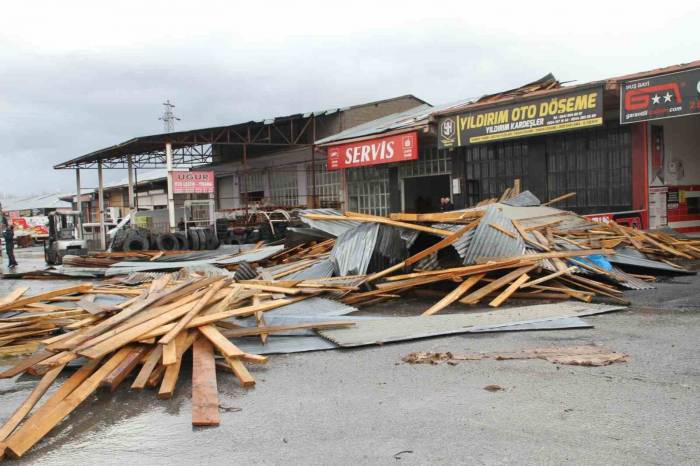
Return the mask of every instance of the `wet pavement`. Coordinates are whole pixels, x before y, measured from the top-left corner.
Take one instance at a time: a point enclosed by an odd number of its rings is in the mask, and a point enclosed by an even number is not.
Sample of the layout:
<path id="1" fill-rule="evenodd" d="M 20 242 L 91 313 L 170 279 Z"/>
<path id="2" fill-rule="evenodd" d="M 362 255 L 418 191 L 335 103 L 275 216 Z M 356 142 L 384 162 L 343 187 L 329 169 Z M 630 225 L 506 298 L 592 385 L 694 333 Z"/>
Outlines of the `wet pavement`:
<path id="1" fill-rule="evenodd" d="M 634 304 L 626 311 L 585 318 L 595 329 L 475 334 L 421 340 L 378 347 L 271 356 L 267 366 L 250 367 L 258 383 L 254 389 L 245 390 L 228 374 L 218 375 L 222 425 L 216 428 L 192 428 L 190 416 L 190 361 L 186 361 L 174 398 L 159 401 L 153 391 L 131 392 L 126 385 L 113 394 L 98 391 L 22 459 L 8 464 L 89 465 L 145 464 L 154 465 L 217 464 L 700 464 L 700 358 L 697 345 L 700 335 L 700 277 L 686 276 L 663 281 L 657 290 L 625 293 Z M 490 360 L 464 362 L 456 366 L 407 365 L 400 358 L 411 351 L 514 351 L 526 348 L 598 343 L 631 356 L 630 363 L 601 367 L 558 366 L 541 360 L 496 361 Z M 34 378 L 22 377 L 18 380 L 0 380 L 0 419 L 6 419 L 35 386 Z M 382 314 L 417 314 L 430 305 L 431 299 L 415 299 L 378 308 Z M 26 281 L 34 290 L 64 286 L 73 281 Z M 0 296 L 18 282 L 0 280 Z M 506 388 L 494 393 L 482 388 L 492 383 Z"/>

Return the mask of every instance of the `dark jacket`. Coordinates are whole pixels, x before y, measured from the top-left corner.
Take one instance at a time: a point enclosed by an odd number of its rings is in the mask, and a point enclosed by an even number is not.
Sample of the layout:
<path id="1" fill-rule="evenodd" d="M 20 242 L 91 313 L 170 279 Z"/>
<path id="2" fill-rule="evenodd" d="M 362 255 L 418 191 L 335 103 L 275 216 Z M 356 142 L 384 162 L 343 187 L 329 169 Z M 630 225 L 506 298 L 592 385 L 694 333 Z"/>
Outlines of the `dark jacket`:
<path id="1" fill-rule="evenodd" d="M 5 241 L 6 247 L 11 248 L 15 245 L 13 244 L 14 238 L 14 231 L 8 228 L 3 232 L 3 237 Z"/>

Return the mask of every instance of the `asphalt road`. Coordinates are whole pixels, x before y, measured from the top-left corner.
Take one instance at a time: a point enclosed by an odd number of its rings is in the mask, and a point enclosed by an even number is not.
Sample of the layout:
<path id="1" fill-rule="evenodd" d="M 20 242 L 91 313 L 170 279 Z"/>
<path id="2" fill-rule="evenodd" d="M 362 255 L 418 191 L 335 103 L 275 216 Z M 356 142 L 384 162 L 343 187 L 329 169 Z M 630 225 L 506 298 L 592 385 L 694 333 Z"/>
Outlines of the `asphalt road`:
<path id="1" fill-rule="evenodd" d="M 338 350 L 271 357 L 267 366 L 252 368 L 258 383 L 254 389 L 243 390 L 231 376 L 218 376 L 223 421 L 217 429 L 191 427 L 189 369 L 187 363 L 173 400 L 157 400 L 154 392 L 134 393 L 123 387 L 114 394 L 100 392 L 89 399 L 17 464 L 73 465 L 78 464 L 114 465 L 133 464 L 166 465 L 204 464 L 686 464 L 700 464 L 700 368 L 698 350 L 700 334 L 700 277 L 681 277 L 659 283 L 657 290 L 626 293 L 633 304 L 628 311 L 587 317 L 594 329 L 499 333 L 446 337 L 351 350 Z M 455 365 L 408 365 L 400 358 L 411 351 L 514 351 L 533 347 L 600 343 L 631 356 L 630 363 L 601 367 L 558 366 L 542 360 L 494 361 L 470 361 Z M 6 419 L 34 386 L 34 379 L 0 380 L 0 419 Z M 431 301 L 410 300 L 400 305 L 378 309 L 383 313 L 420 313 Z M 501 385 L 505 390 L 494 393 L 483 389 L 487 384 Z M 0 281 L 0 295 L 17 282 Z M 33 281 L 32 287 L 55 287 L 56 283 Z"/>

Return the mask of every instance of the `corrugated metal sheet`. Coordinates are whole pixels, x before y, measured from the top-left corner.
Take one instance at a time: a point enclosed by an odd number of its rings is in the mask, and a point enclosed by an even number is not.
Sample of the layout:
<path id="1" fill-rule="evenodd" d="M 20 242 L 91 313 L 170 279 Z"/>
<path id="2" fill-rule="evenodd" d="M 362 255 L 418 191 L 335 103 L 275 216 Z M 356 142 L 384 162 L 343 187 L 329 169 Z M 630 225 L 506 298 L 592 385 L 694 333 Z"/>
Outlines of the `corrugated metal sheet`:
<path id="1" fill-rule="evenodd" d="M 273 246 L 268 246 L 245 252 L 228 259 L 218 259 L 214 261 L 217 264 L 223 265 L 236 264 L 243 261 L 252 262 L 260 261 L 268 258 L 280 252 L 285 249 L 285 245 L 277 245 Z"/>
<path id="2" fill-rule="evenodd" d="M 649 290 L 657 288 L 649 282 L 645 281 L 626 273 L 617 266 L 613 266 L 613 271 L 617 276 L 621 278 L 620 285 L 626 288 L 636 290 Z"/>
<path id="3" fill-rule="evenodd" d="M 478 226 L 474 231 L 473 236 L 470 241 L 469 247 L 464 258 L 464 264 L 474 264 L 478 258 L 490 258 L 509 257 L 523 255 L 525 251 L 525 246 L 524 242 L 513 225 L 511 220 L 502 213 L 499 207 L 495 205 L 491 205 L 487 209 Z M 496 225 L 502 229 L 514 233 L 515 239 L 490 226 L 492 224 Z"/>
<path id="4" fill-rule="evenodd" d="M 285 280 L 303 280 L 327 278 L 332 277 L 334 270 L 333 263 L 329 258 L 316 263 L 304 269 L 285 276 L 282 278 Z"/>
<path id="5" fill-rule="evenodd" d="M 465 258 L 469 247 L 478 228 L 470 230 L 464 234 L 451 245 L 450 247 L 454 248 L 462 259 Z M 435 224 L 431 226 L 434 228 L 448 230 L 452 232 L 455 232 L 464 227 L 464 225 L 454 224 Z"/>
<path id="6" fill-rule="evenodd" d="M 662 262 L 648 259 L 642 253 L 631 248 L 620 248 L 612 255 L 605 257 L 611 262 L 618 265 L 645 268 L 661 271 L 682 274 L 695 274 L 696 272 L 689 270 L 679 269 Z"/>
<path id="7" fill-rule="evenodd" d="M 626 309 L 622 306 L 572 302 L 566 302 L 528 306 L 477 313 L 408 317 L 398 317 L 357 322 L 355 326 L 346 328 L 323 330 L 317 332 L 322 336 L 344 347 L 379 344 L 387 342 L 400 341 L 449 334 L 468 333 L 475 327 L 482 330 L 487 326 L 493 330 L 500 326 L 510 326 L 516 324 L 572 317 L 578 317 Z"/>
<path id="8" fill-rule="evenodd" d="M 358 226 L 344 233 L 338 237 L 332 250 L 330 258 L 334 266 L 336 275 L 362 275 L 382 270 L 401 261 L 408 256 L 408 249 L 399 229 L 385 225 L 373 223 L 363 223 Z"/>
<path id="9" fill-rule="evenodd" d="M 540 206 L 541 202 L 535 195 L 528 190 L 522 192 L 516 196 L 510 199 L 504 201 L 501 203 L 511 206 L 517 207 Z"/>
<path id="10" fill-rule="evenodd" d="M 362 222 L 350 220 L 315 220 L 305 217 L 305 214 L 311 214 L 334 215 L 341 216 L 342 213 L 334 209 L 309 209 L 301 211 L 300 215 L 303 221 L 311 227 L 322 231 L 337 237 L 349 230 L 361 224 Z"/>

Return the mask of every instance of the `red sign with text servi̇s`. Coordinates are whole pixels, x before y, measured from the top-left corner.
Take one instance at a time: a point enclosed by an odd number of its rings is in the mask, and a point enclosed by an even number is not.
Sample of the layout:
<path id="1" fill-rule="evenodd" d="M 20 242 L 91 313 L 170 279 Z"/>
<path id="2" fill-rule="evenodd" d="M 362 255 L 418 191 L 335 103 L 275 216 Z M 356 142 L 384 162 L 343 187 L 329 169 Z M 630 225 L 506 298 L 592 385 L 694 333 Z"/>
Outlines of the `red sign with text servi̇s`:
<path id="1" fill-rule="evenodd" d="M 406 133 L 328 147 L 327 156 L 327 169 L 332 170 L 388 163 L 392 163 L 418 159 L 417 138 L 417 132 Z"/>

